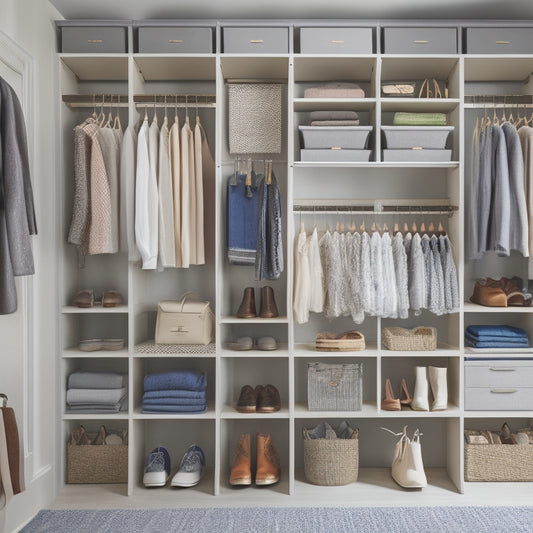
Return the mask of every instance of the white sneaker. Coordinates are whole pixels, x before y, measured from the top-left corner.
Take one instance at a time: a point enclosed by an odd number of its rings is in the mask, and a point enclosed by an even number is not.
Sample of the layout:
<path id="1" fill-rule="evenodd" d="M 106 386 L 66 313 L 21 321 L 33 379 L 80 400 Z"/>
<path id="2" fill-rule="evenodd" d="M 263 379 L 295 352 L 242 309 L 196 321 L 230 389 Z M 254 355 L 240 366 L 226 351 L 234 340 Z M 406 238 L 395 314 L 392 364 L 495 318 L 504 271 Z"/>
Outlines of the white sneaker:
<path id="1" fill-rule="evenodd" d="M 146 487 L 161 487 L 165 485 L 170 475 L 170 456 L 167 450 L 163 447 L 159 447 L 152 450 L 148 457 L 146 466 L 144 470 L 143 483 Z"/>
<path id="2" fill-rule="evenodd" d="M 205 471 L 206 465 L 205 456 L 203 451 L 198 445 L 191 445 L 182 458 L 178 471 L 173 478 L 171 482 L 171 486 L 182 487 L 191 487 L 197 485 L 200 481 Z"/>

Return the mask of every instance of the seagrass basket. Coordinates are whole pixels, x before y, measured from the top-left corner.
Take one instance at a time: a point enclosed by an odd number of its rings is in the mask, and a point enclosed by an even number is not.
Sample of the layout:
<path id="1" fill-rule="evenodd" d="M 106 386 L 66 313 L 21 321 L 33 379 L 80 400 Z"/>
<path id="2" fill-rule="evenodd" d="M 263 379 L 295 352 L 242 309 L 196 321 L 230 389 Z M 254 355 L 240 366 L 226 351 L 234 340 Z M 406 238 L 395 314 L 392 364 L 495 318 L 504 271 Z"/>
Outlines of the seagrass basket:
<path id="1" fill-rule="evenodd" d="M 75 445 L 67 444 L 67 483 L 72 484 L 88 484 L 127 483 L 128 479 L 128 445 Z"/>
<path id="2" fill-rule="evenodd" d="M 465 481 L 480 481 L 491 482 L 500 481 L 504 482 L 533 481 L 533 445 L 526 446 L 503 444 L 465 444 Z"/>
<path id="3" fill-rule="evenodd" d="M 422 326 L 413 329 L 409 329 L 398 327 L 384 327 L 382 334 L 382 343 L 385 348 L 396 351 L 432 351 L 437 349 L 437 332 L 436 328 Z"/>
<path id="4" fill-rule="evenodd" d="M 308 430 L 304 429 L 304 470 L 306 479 L 312 484 L 324 486 L 336 486 L 345 485 L 357 481 L 359 460 L 358 445 L 358 433 L 356 429 L 351 439 L 312 439 L 306 438 Z"/>

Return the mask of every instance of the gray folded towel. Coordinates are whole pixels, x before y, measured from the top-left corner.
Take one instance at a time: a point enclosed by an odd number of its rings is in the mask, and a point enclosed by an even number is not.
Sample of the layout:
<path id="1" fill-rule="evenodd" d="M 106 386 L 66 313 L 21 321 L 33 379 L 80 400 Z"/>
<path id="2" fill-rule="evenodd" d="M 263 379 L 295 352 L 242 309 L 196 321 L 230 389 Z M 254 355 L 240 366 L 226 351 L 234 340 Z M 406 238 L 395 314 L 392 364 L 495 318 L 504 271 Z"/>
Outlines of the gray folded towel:
<path id="1" fill-rule="evenodd" d="M 316 120 L 311 122 L 311 126 L 319 126 L 317 127 L 324 126 L 358 126 L 360 122 L 357 120 Z"/>
<path id="2" fill-rule="evenodd" d="M 102 405 L 119 403 L 123 397 L 127 394 L 127 388 L 121 388 L 119 389 L 70 389 L 67 391 L 66 400 L 69 405 L 76 404 L 83 404 Z"/>
<path id="3" fill-rule="evenodd" d="M 357 83 L 349 82 L 334 82 L 320 85 L 320 86 L 309 88 L 304 91 L 304 98 L 365 98 L 365 92 Z"/>
<path id="4" fill-rule="evenodd" d="M 354 111 L 340 110 L 326 110 L 322 111 L 311 111 L 310 116 L 311 121 L 334 120 L 358 120 L 359 118 L 358 113 Z"/>
<path id="5" fill-rule="evenodd" d="M 124 374 L 112 372 L 75 372 L 70 374 L 68 380 L 68 389 L 119 389 L 127 386 L 127 380 L 128 376 Z"/>

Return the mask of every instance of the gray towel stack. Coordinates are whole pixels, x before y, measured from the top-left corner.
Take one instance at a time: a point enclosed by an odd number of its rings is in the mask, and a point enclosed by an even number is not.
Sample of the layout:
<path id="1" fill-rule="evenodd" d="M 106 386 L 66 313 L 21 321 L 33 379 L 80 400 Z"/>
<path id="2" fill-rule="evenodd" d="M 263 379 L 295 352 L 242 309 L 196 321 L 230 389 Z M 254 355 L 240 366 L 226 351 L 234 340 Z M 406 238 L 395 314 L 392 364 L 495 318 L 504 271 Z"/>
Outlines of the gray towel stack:
<path id="1" fill-rule="evenodd" d="M 128 396 L 127 389 L 127 385 L 128 379 L 126 374 L 110 372 L 76 372 L 69 375 L 66 402 L 69 410 L 79 413 L 116 413 L 126 409 Z"/>
<path id="2" fill-rule="evenodd" d="M 327 111 L 312 111 L 310 114 L 311 126 L 358 126 L 360 122 L 357 112 L 353 111 L 331 110 Z"/>

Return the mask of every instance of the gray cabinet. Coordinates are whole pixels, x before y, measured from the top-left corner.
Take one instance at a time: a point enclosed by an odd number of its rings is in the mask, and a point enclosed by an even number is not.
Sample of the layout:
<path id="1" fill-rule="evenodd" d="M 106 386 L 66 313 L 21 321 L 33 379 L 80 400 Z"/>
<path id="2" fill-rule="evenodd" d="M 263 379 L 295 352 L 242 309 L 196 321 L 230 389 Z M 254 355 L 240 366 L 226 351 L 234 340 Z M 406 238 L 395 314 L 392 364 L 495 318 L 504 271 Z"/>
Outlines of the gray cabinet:
<path id="1" fill-rule="evenodd" d="M 493 27 L 479 28 L 466 28 L 466 53 L 473 54 L 529 54 L 533 53 L 533 28 L 499 27 Z"/>
<path id="2" fill-rule="evenodd" d="M 223 53 L 256 53 L 261 54 L 268 53 L 273 54 L 289 52 L 289 29 L 281 27 L 223 27 Z"/>
<path id="3" fill-rule="evenodd" d="M 138 49 L 139 53 L 213 53 L 213 44 L 212 29 L 208 27 L 140 27 L 138 31 Z"/>
<path id="4" fill-rule="evenodd" d="M 383 29 L 383 35 L 384 53 L 391 54 L 456 54 L 458 50 L 457 43 L 457 28 L 429 27 L 387 27 Z"/>
<path id="5" fill-rule="evenodd" d="M 373 53 L 372 38 L 372 28 L 347 28 L 345 27 L 327 28 L 304 27 L 300 29 L 300 52 L 312 54 L 369 54 Z"/>
<path id="6" fill-rule="evenodd" d="M 61 38 L 62 44 L 61 48 L 63 53 L 127 53 L 127 29 L 124 27 L 112 27 L 108 26 L 104 27 L 92 26 L 65 26 L 61 28 Z"/>

